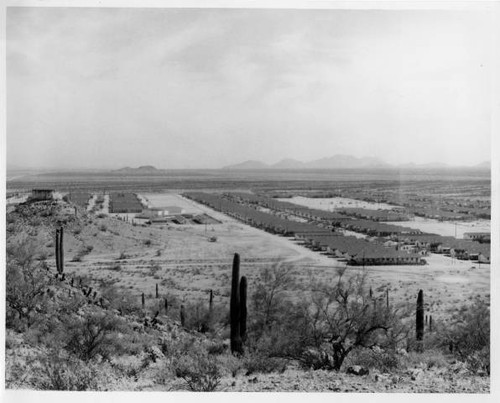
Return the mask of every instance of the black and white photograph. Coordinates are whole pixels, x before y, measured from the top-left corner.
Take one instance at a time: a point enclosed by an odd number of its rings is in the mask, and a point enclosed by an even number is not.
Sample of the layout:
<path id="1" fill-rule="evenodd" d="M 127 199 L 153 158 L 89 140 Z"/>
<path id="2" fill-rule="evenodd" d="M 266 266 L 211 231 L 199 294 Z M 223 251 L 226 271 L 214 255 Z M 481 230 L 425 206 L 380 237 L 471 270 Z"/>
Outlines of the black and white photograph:
<path id="1" fill-rule="evenodd" d="M 262 392 L 255 396 L 268 399 L 269 392 L 301 399 L 320 395 L 322 399 L 355 398 L 361 394 L 454 396 L 482 401 L 495 393 L 494 330 L 495 275 L 498 259 L 498 135 L 498 2 L 317 2 L 304 1 L 282 2 L 38 1 L 5 1 L 3 53 L 2 167 L 5 181 L 5 235 L 2 251 L 4 401 L 16 402 L 16 392 L 29 392 L 30 402 L 42 391 L 157 392 L 155 399 L 207 396 L 202 393 Z M 113 393 L 92 396 L 111 399 Z"/>

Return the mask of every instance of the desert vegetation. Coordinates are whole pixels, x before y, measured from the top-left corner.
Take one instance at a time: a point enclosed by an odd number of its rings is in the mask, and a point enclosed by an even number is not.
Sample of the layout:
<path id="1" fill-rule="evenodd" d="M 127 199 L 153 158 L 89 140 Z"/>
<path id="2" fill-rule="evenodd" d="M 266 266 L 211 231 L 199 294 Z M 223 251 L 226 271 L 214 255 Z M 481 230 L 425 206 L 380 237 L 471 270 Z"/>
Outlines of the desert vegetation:
<path id="1" fill-rule="evenodd" d="M 223 236 L 214 244 L 201 237 L 203 248 L 220 248 L 217 271 L 206 265 L 207 260 L 192 259 L 170 271 L 165 264 L 178 265 L 178 249 L 187 248 L 186 254 L 194 253 L 185 243 L 195 232 L 173 229 L 155 230 L 71 207 L 61 200 L 21 204 L 7 214 L 6 313 L 6 385 L 8 389 L 76 390 L 305 391 L 342 391 L 487 392 L 489 388 L 490 358 L 489 299 L 482 295 L 456 303 L 455 309 L 436 315 L 429 307 L 437 301 L 425 299 L 432 291 L 417 283 L 402 296 L 397 287 L 381 284 L 375 287 L 369 269 L 341 265 L 321 273 L 288 258 L 259 260 L 242 248 L 236 251 L 222 246 Z M 202 278 L 206 286 L 192 287 L 195 278 Z M 158 236 L 161 230 L 168 235 L 168 242 Z M 422 288 L 422 298 L 417 307 L 417 293 Z M 148 278 L 148 288 L 138 288 Z M 205 279 L 215 275 L 211 283 Z"/>

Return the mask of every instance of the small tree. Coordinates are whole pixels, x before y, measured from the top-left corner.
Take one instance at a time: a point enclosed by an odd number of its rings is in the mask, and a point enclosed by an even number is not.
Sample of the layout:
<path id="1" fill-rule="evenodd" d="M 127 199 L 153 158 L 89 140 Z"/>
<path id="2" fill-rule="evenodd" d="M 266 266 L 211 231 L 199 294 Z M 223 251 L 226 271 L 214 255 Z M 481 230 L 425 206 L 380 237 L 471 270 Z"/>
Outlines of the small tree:
<path id="1" fill-rule="evenodd" d="M 355 275 L 347 279 L 344 278 L 346 268 L 339 270 L 337 282 L 332 285 L 317 285 L 313 293 L 313 308 L 311 312 L 311 317 L 316 325 L 315 330 L 323 339 L 331 348 L 332 357 L 331 368 L 339 372 L 345 359 L 354 348 L 361 347 L 369 348 L 379 345 L 394 343 L 394 339 L 397 335 L 388 333 L 397 324 L 399 317 L 396 311 L 385 304 L 374 304 L 365 286 L 366 272 L 359 272 Z M 401 338 L 406 336 L 404 332 L 400 332 Z"/>
<path id="2" fill-rule="evenodd" d="M 44 267 L 44 261 L 37 261 L 37 248 L 36 241 L 26 236 L 24 236 L 11 243 L 7 248 L 6 287 L 7 317 L 7 326 L 14 326 L 16 313 L 20 322 L 28 327 L 33 323 L 33 312 L 43 310 L 46 302 L 45 296 L 45 292 L 50 283 L 50 279 Z"/>
<path id="3" fill-rule="evenodd" d="M 291 274 L 293 267 L 284 265 L 281 263 L 277 263 L 270 267 L 265 267 L 256 283 L 254 292 L 252 295 L 252 303 L 253 329 L 257 336 L 261 335 L 264 331 L 268 330 L 276 323 L 281 321 L 281 317 L 284 310 L 282 305 L 286 305 L 286 297 L 287 291 L 290 291 L 294 284 Z"/>
<path id="4" fill-rule="evenodd" d="M 109 314 L 93 313 L 89 313 L 82 319 L 77 319 L 67 318 L 67 323 L 65 323 L 66 341 L 66 349 L 82 360 L 87 362 L 99 354 L 106 359 L 115 348 L 115 334 L 118 330 L 120 326 L 119 320 L 115 317 Z"/>

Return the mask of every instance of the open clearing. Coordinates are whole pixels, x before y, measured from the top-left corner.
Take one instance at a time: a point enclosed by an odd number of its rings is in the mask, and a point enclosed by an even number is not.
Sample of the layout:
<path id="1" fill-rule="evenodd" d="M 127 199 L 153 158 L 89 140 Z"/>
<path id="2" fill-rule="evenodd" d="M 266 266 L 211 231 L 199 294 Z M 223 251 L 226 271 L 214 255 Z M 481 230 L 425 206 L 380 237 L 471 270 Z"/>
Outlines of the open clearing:
<path id="1" fill-rule="evenodd" d="M 460 221 L 456 222 L 452 221 L 442 222 L 432 219 L 428 219 L 420 217 L 416 217 L 411 221 L 389 222 L 389 224 L 399 225 L 421 230 L 421 231 L 429 233 L 438 234 L 444 236 L 455 236 L 458 238 L 463 238 L 464 233 L 469 232 L 491 232 L 491 222 L 488 220 L 479 220 L 467 222 Z"/>
<path id="2" fill-rule="evenodd" d="M 310 198 L 299 196 L 295 196 L 291 198 L 279 198 L 278 200 L 292 203 L 311 208 L 324 210 L 327 211 L 332 211 L 345 208 L 362 208 L 374 210 L 388 210 L 393 209 L 398 206 L 395 206 L 383 203 L 372 203 L 353 199 L 340 197 L 326 198 Z"/>

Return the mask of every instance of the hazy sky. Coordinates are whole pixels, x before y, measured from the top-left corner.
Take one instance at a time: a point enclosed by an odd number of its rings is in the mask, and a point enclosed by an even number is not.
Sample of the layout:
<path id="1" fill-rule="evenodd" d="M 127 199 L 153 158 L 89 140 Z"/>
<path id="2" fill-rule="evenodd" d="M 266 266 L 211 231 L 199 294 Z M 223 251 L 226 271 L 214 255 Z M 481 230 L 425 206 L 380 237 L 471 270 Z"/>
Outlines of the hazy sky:
<path id="1" fill-rule="evenodd" d="M 7 13 L 7 160 L 9 165 L 52 167 L 118 167 L 151 164 L 161 168 L 215 168 L 249 159 L 272 163 L 286 157 L 306 161 L 339 154 L 378 157 L 392 163 L 443 161 L 452 164 L 471 165 L 490 159 L 492 44 L 491 36 L 492 22 L 487 12 L 433 11 L 170 9 L 8 8 Z"/>

